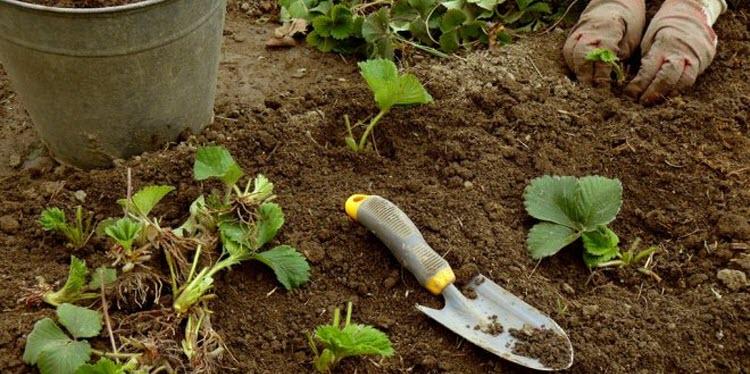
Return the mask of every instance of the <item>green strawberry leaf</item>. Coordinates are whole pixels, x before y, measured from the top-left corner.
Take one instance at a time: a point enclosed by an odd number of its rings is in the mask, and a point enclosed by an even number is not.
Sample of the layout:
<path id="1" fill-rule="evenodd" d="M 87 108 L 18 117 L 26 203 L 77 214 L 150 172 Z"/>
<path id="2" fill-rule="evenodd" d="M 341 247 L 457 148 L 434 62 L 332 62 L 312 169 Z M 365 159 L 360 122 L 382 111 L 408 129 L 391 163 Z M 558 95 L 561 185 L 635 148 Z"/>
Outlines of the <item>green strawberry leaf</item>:
<path id="1" fill-rule="evenodd" d="M 308 281 L 310 276 L 310 267 L 304 256 L 303 256 L 292 247 L 287 245 L 281 245 L 269 250 L 255 254 L 255 259 L 269 266 L 274 272 L 279 282 L 288 290 L 299 287 Z"/>
<path id="2" fill-rule="evenodd" d="M 370 57 L 377 57 L 391 60 L 394 56 L 394 37 L 390 28 L 391 21 L 386 8 L 382 8 L 377 11 L 370 14 L 366 17 L 362 25 L 362 35 L 368 44 L 370 51 Z"/>
<path id="3" fill-rule="evenodd" d="M 74 338 L 90 338 L 99 335 L 102 327 L 102 314 L 96 311 L 66 303 L 57 307 L 57 314 L 59 321 L 71 334 Z"/>
<path id="4" fill-rule="evenodd" d="M 45 231 L 61 230 L 63 228 L 67 226 L 65 213 L 59 208 L 54 207 L 52 208 L 48 208 L 42 211 L 39 221 L 40 224 Z"/>
<path id="5" fill-rule="evenodd" d="M 45 350 L 40 355 L 37 364 L 41 374 L 74 374 L 78 368 L 85 364 L 90 359 L 91 353 L 91 348 L 89 343 L 85 341 L 75 341 L 71 340 L 66 343 L 57 347 L 53 350 Z"/>
<path id="6" fill-rule="evenodd" d="M 126 251 L 130 251 L 132 247 L 132 243 L 136 240 L 142 229 L 142 224 L 139 222 L 126 217 L 127 218 L 122 218 L 116 221 L 112 224 L 104 229 L 105 233 L 123 247 Z"/>
<path id="7" fill-rule="evenodd" d="M 622 204 L 622 194 L 623 190 L 621 182 L 616 179 L 611 179 L 599 176 L 588 176 L 579 179 L 578 184 L 578 188 L 577 199 L 579 203 L 580 222 L 587 231 L 595 230 L 599 226 L 608 224 L 614 220 L 620 209 Z"/>
<path id="8" fill-rule="evenodd" d="M 168 194 L 176 188 L 166 185 L 151 185 L 143 188 L 134 194 L 131 199 L 128 209 L 144 217 L 148 216 L 153 208 Z M 128 202 L 124 198 L 117 201 L 121 206 L 125 207 Z"/>
<path id="9" fill-rule="evenodd" d="M 416 76 L 409 74 L 399 75 L 396 65 L 392 61 L 384 59 L 377 59 L 360 62 L 359 66 L 363 77 L 374 94 L 376 103 L 381 110 L 386 110 L 396 105 L 426 104 L 433 101 L 431 96 L 425 89 Z"/>
<path id="10" fill-rule="evenodd" d="M 566 176 L 562 177 L 545 175 L 541 177 L 533 179 L 525 189 L 524 194 L 524 204 L 527 211 L 531 216 L 540 220 L 553 222 L 574 229 L 580 228 L 576 204 L 577 179 L 574 177 Z"/>
<path id="11" fill-rule="evenodd" d="M 452 53 L 456 51 L 460 46 L 460 42 L 458 33 L 455 29 L 451 31 L 445 32 L 440 36 L 439 41 L 440 46 L 441 50 L 447 53 Z"/>
<path id="12" fill-rule="evenodd" d="M 284 216 L 281 207 L 275 203 L 263 203 L 258 210 L 258 217 L 256 223 L 256 233 L 255 248 L 258 249 L 273 239 L 284 224 Z"/>
<path id="13" fill-rule="evenodd" d="M 465 13 L 461 10 L 457 9 L 449 9 L 442 17 L 440 25 L 441 32 L 448 32 L 456 30 L 459 27 L 465 22 L 466 22 L 468 18 Z"/>
<path id="14" fill-rule="evenodd" d="M 71 260 L 67 280 L 60 290 L 53 292 L 46 293 L 43 297 L 44 301 L 51 305 L 55 306 L 67 302 L 76 302 L 82 294 L 86 282 L 86 278 L 89 272 L 85 261 L 81 260 L 74 256 L 71 256 Z"/>
<path id="15" fill-rule="evenodd" d="M 127 370 L 125 369 L 123 365 L 114 362 L 102 356 L 96 364 L 86 364 L 80 367 L 76 370 L 75 374 L 127 374 Z"/>
<path id="16" fill-rule="evenodd" d="M 545 222 L 541 222 L 532 227 L 528 234 L 527 243 L 529 252 L 532 258 L 539 259 L 553 255 L 579 238 L 582 235 L 568 227 L 562 225 Z"/>
<path id="17" fill-rule="evenodd" d="M 111 284 L 115 282 L 117 278 L 117 272 L 115 269 L 104 267 L 98 267 L 93 273 L 90 281 L 88 285 L 89 289 L 96 290 L 100 289 L 102 286 L 106 286 Z"/>
<path id="18" fill-rule="evenodd" d="M 351 10 L 346 6 L 342 4 L 338 4 L 332 8 L 330 13 L 333 22 L 332 23 L 330 31 L 330 35 L 335 39 L 342 40 L 350 36 L 355 30 L 355 24 Z"/>
<path id="19" fill-rule="evenodd" d="M 230 153 L 226 148 L 219 146 L 208 146 L 197 149 L 194 167 L 194 178 L 199 181 L 205 180 L 209 178 L 219 178 L 225 185 L 230 186 L 234 185 L 244 174 L 243 170 L 239 166 L 232 157 Z"/>
<path id="20" fill-rule="evenodd" d="M 585 251 L 594 256 L 602 256 L 609 253 L 615 252 L 619 252 L 619 237 L 610 229 L 605 226 L 602 226 L 594 231 L 583 233 L 582 238 Z"/>
<path id="21" fill-rule="evenodd" d="M 48 350 L 53 350 L 70 342 L 71 340 L 53 320 L 49 318 L 45 318 L 36 322 L 31 332 L 27 338 L 23 358 L 24 362 L 31 364 L 36 364 L 42 352 Z"/>

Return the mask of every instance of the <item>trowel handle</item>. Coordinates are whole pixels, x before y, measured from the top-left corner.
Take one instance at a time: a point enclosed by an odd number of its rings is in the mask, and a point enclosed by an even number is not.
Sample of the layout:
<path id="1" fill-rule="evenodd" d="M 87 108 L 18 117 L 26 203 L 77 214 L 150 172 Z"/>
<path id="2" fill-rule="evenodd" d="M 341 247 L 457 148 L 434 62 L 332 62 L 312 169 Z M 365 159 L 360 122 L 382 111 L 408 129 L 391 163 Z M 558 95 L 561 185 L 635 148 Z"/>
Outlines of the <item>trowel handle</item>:
<path id="1" fill-rule="evenodd" d="M 435 295 L 440 294 L 444 288 L 455 281 L 455 276 L 449 264 L 427 244 L 419 230 L 404 212 L 391 202 L 379 196 L 357 194 L 352 196 L 346 201 L 345 210 L 349 216 L 360 223 L 374 233 L 389 249 L 402 265 L 413 274 L 422 285 Z"/>

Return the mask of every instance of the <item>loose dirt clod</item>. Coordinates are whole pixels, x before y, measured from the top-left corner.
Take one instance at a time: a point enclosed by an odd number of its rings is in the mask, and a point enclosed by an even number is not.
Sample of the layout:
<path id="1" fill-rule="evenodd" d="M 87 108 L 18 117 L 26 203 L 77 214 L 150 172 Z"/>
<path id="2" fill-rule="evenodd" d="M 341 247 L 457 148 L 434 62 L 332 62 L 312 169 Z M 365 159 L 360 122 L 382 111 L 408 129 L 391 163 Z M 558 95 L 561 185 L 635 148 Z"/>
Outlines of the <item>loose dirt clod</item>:
<path id="1" fill-rule="evenodd" d="M 496 320 L 498 319 L 497 315 L 493 315 L 488 318 L 489 322 L 487 324 L 479 325 L 474 325 L 474 330 L 479 330 L 482 332 L 492 336 L 497 336 L 501 334 L 504 330 L 503 326 Z"/>
<path id="2" fill-rule="evenodd" d="M 522 329 L 509 329 L 510 334 L 518 340 L 512 348 L 513 353 L 527 357 L 538 359 L 544 365 L 551 368 L 561 368 L 566 366 L 569 362 L 570 352 L 565 338 L 551 330 L 547 329 L 537 329 L 526 328 Z"/>
<path id="3" fill-rule="evenodd" d="M 739 270 L 729 269 L 723 269 L 718 271 L 717 277 L 725 286 L 731 290 L 736 291 L 745 287 L 749 284 L 745 273 Z"/>

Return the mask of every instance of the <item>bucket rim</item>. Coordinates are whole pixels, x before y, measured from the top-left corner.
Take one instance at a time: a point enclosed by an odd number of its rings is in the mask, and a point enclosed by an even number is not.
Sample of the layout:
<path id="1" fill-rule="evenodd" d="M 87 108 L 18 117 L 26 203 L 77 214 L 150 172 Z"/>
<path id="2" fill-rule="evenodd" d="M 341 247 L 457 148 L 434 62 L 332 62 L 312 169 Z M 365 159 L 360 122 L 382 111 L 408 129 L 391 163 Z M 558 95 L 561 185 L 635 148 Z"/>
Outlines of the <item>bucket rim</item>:
<path id="1" fill-rule="evenodd" d="M 74 8 L 56 7 L 34 4 L 18 0 L 0 0 L 0 4 L 4 3 L 18 7 L 36 11 L 63 14 L 101 14 L 114 13 L 143 8 L 174 0 L 145 0 L 129 4 L 96 8 Z"/>

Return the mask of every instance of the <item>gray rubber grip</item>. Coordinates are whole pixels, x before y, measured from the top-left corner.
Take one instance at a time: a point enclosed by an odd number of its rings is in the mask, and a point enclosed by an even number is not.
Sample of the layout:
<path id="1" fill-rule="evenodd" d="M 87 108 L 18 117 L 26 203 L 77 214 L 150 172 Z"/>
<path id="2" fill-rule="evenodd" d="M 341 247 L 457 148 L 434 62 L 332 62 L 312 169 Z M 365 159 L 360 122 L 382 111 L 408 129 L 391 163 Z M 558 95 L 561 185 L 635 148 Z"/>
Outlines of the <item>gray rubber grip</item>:
<path id="1" fill-rule="evenodd" d="M 370 195 L 360 206 L 357 212 L 357 221 L 374 233 L 389 249 L 402 265 L 414 275 L 419 282 L 423 285 L 439 271 L 446 268 L 450 268 L 448 262 L 432 249 L 426 242 L 418 229 L 406 214 L 391 202 L 379 196 Z"/>

